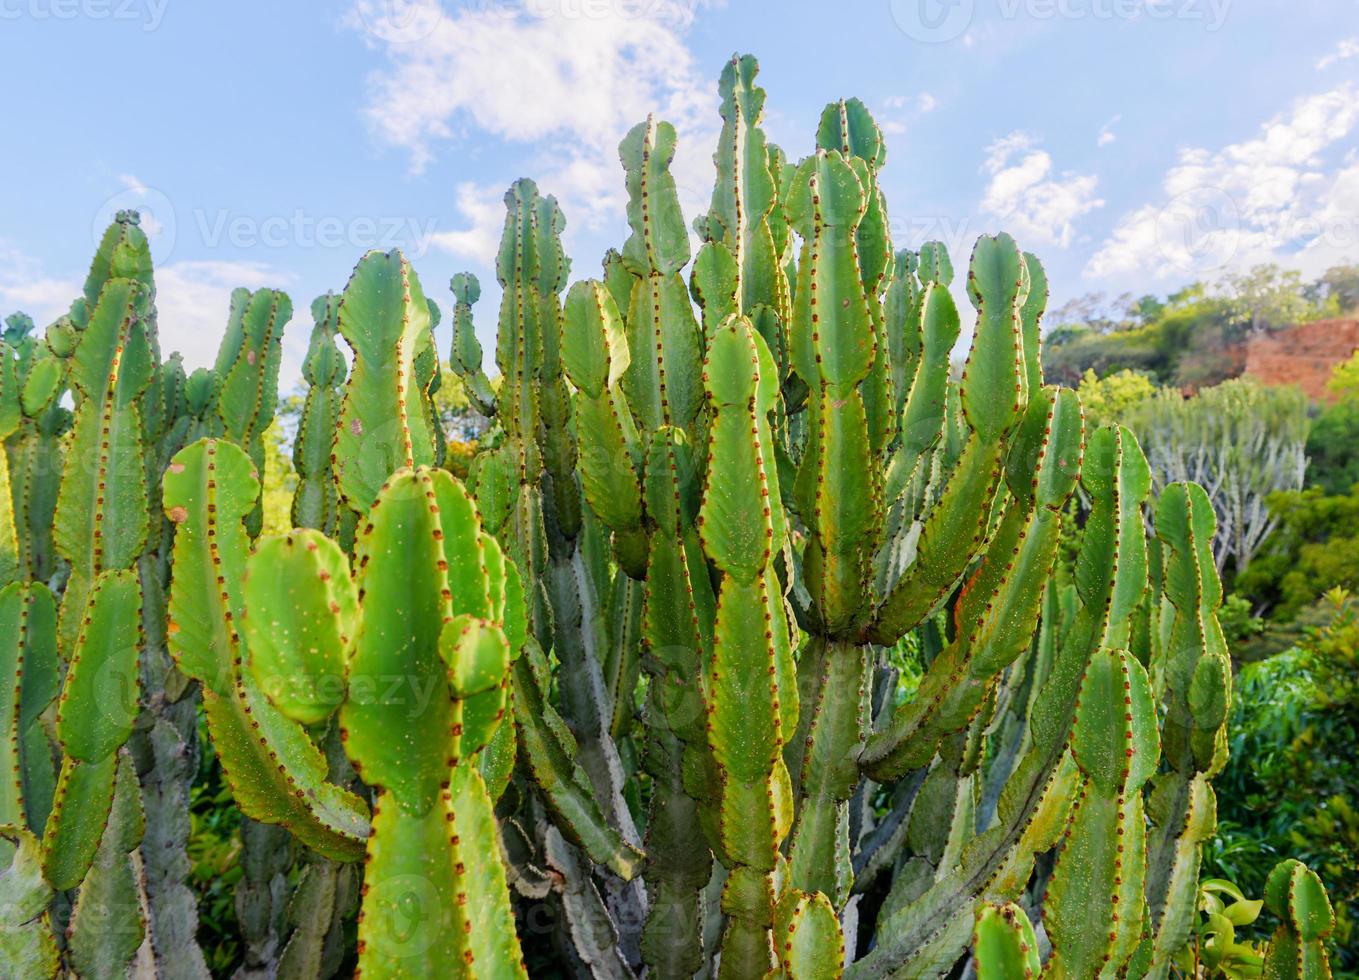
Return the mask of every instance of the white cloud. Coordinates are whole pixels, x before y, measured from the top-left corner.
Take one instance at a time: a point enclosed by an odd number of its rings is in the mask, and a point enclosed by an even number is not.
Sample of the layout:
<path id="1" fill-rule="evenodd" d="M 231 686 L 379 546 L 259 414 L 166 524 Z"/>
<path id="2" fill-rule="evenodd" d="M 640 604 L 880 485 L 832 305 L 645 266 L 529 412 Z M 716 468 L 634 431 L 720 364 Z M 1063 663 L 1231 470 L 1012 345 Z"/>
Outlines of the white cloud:
<path id="1" fill-rule="evenodd" d="M 30 314 L 40 329 L 67 312 L 72 301 L 81 293 L 83 278 L 59 277 L 48 275 L 39 262 L 7 243 L 0 241 L 0 318 L 19 311 Z"/>
<path id="2" fill-rule="evenodd" d="M 1097 138 L 1097 147 L 1102 148 L 1114 143 L 1117 139 L 1117 135 L 1113 132 L 1113 127 L 1121 121 L 1121 115 L 1114 115 L 1102 128 Z"/>
<path id="3" fill-rule="evenodd" d="M 1163 200 L 1125 214 L 1085 268 L 1088 276 L 1131 274 L 1169 278 L 1268 261 L 1300 262 L 1356 246 L 1350 230 L 1359 225 L 1359 196 L 1352 189 L 1358 164 L 1352 157 L 1344 162 L 1347 169 L 1328 173 L 1325 152 L 1346 140 L 1359 122 L 1359 91 L 1349 84 L 1301 99 L 1288 111 L 1264 122 L 1257 137 L 1213 151 L 1201 148 L 1185 149 L 1162 180 Z"/>
<path id="4" fill-rule="evenodd" d="M 980 206 L 982 211 L 998 218 L 1025 244 L 1068 247 L 1075 238 L 1075 220 L 1104 205 L 1104 201 L 1096 196 L 1098 177 L 1065 172 L 1054 175 L 1052 158 L 1032 135 L 1016 131 L 991 143 L 986 149 L 987 157 L 982 170 L 991 176 Z"/>
<path id="5" fill-rule="evenodd" d="M 504 190 L 493 185 L 480 185 L 474 182 L 463 182 L 457 186 L 457 209 L 467 225 L 464 229 L 435 233 L 430 236 L 428 244 L 459 257 L 486 260 L 495 253 L 505 221 Z"/>
<path id="6" fill-rule="evenodd" d="M 179 350 L 188 370 L 212 366 L 227 320 L 231 292 L 240 285 L 254 290 L 265 286 L 285 287 L 295 279 L 263 263 L 248 261 L 173 261 L 155 268 L 157 320 L 163 357 Z M 72 301 L 81 295 L 85 275 L 64 277 L 47 274 L 39 261 L 0 241 L 0 318 L 18 310 L 30 314 L 40 330 L 69 311 Z M 280 381 L 285 390 L 299 377 L 309 333 L 310 320 L 305 309 L 294 297 L 294 321 L 285 333 L 285 352 Z M 299 316 L 306 327 L 297 326 Z"/>
<path id="7" fill-rule="evenodd" d="M 363 112 L 379 141 L 408 151 L 414 172 L 427 167 L 443 149 L 474 146 L 473 130 L 528 149 L 543 192 L 558 195 L 571 226 L 597 227 L 621 214 L 625 194 L 616 146 L 628 130 L 651 113 L 674 124 L 681 138 L 673 169 L 688 214 L 706 207 L 712 184 L 711 140 L 717 124 L 715 83 L 701 74 L 683 38 L 697 3 L 653 1 L 640 16 L 634 4 L 522 4 L 512 11 L 489 4 L 466 9 L 418 3 L 419 43 L 382 39 L 390 33 L 371 29 L 394 0 L 358 0 L 348 21 L 386 54 L 387 64 L 369 78 L 370 97 Z M 489 256 L 484 248 L 503 189 L 464 185 L 459 187 L 457 205 L 468 226 L 436 236 L 434 243 L 455 253 Z"/>
<path id="8" fill-rule="evenodd" d="M 935 110 L 939 105 L 939 99 L 931 93 L 923 92 L 913 96 L 899 95 L 890 96 L 883 100 L 877 121 L 883 132 L 889 135 L 901 135 L 908 131 L 910 123 Z"/>
<path id="9" fill-rule="evenodd" d="M 1343 39 L 1334 51 L 1317 60 L 1316 67 L 1318 71 L 1322 71 L 1342 61 L 1359 56 L 1359 37 Z"/>

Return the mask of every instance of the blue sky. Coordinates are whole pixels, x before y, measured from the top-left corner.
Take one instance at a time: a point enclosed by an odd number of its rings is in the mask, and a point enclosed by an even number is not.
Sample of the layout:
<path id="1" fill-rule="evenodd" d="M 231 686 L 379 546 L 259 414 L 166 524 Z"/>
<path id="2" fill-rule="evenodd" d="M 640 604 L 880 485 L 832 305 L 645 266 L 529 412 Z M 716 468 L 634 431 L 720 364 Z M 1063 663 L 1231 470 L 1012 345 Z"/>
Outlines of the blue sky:
<path id="1" fill-rule="evenodd" d="M 1161 292 L 1261 261 L 1279 261 L 1315 274 L 1340 261 L 1359 261 L 1359 4 L 1352 0 L 840 0 L 834 3 L 689 0 L 345 0 L 336 3 L 184 0 L 0 0 L 0 78 L 5 136 L 0 178 L 0 314 L 24 308 L 43 324 L 61 313 L 78 290 L 98 232 L 118 206 L 149 209 L 164 348 L 182 350 L 191 366 L 211 362 L 234 285 L 284 287 L 298 311 L 286 339 L 285 388 L 295 382 L 315 294 L 341 287 L 366 248 L 401 246 L 412 255 L 428 294 L 447 308 L 449 276 L 469 268 L 484 281 L 477 319 L 489 353 L 498 297 L 491 263 L 507 184 L 528 175 L 563 201 L 574 277 L 595 275 L 602 252 L 625 237 L 617 141 L 651 110 L 677 124 L 682 142 L 675 170 L 691 214 L 705 204 L 711 186 L 716 76 L 733 50 L 757 54 L 768 94 L 766 128 L 794 160 L 809 151 L 822 105 L 839 96 L 859 95 L 888 132 L 889 160 L 883 179 L 899 247 L 942 238 L 960 266 L 976 235 L 1005 228 L 1046 260 L 1056 303 L 1089 292 Z"/>

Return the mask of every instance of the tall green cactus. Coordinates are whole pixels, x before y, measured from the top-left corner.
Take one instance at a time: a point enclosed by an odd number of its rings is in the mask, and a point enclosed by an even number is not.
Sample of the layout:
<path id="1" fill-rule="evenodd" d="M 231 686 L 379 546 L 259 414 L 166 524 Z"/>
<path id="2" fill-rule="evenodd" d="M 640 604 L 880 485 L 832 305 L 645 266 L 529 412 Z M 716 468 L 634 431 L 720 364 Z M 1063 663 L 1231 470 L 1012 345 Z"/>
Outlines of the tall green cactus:
<path id="1" fill-rule="evenodd" d="M 562 371 L 568 337 L 559 296 L 569 267 L 559 238 L 566 222 L 554 198 L 541 196 L 532 181 L 518 181 L 506 195 L 507 216 L 496 271 L 503 289 L 496 354 L 503 381 L 493 404 L 480 365 L 480 349 L 473 334 L 470 305 L 479 290 L 476 278 L 463 273 L 450 283 L 457 299 L 452 362 L 481 406 L 494 410 L 505 438 L 493 454 L 483 455 L 474 468 L 476 491 L 489 522 L 524 571 L 535 642 L 559 660 L 560 714 L 549 698 L 550 677 L 542 652 L 534 650 L 515 668 L 515 710 L 522 760 L 568 838 L 613 873 L 604 883 L 607 902 L 631 921 L 619 937 L 624 959 L 636 960 L 636 925 L 645 904 L 637 885 L 627 883 L 638 873 L 640 838 L 622 794 L 624 773 L 618 749 L 610 735 L 614 718 L 613 691 L 604 681 L 605 651 L 609 644 L 600 613 L 607 599 L 608 573 L 602 555 L 588 553 L 583 538 L 590 515 L 583 505 L 578 478 L 574 407 Z M 592 892 L 576 881 L 560 892 L 567 917 L 577 931 L 598 911 L 576 900 Z"/>
<path id="2" fill-rule="evenodd" d="M 518 574 L 480 524 L 473 502 L 446 471 L 400 471 L 385 485 L 359 536 L 357 580 L 351 580 L 345 556 L 334 542 L 311 530 L 265 539 L 249 561 L 246 632 L 252 644 L 251 669 L 273 704 L 296 723 L 315 724 L 338 709 L 342 738 L 355 767 L 376 789 L 359 930 L 361 975 L 378 977 L 523 975 L 488 791 L 477 759 L 498 726 L 506 724 L 508 676 L 513 655 L 525 644 L 526 624 Z"/>
<path id="3" fill-rule="evenodd" d="M 293 460 L 299 478 L 291 509 L 291 518 L 295 526 L 319 529 L 328 534 L 336 534 L 341 522 L 341 513 L 331 465 L 331 447 L 336 429 L 342 388 L 348 371 L 334 339 L 338 330 L 339 297 L 329 293 L 314 300 L 311 308 L 314 325 L 302 371 L 308 387 L 294 445 Z"/>
<path id="4" fill-rule="evenodd" d="M 86 284 L 86 302 L 68 370 L 76 406 L 55 513 L 53 539 L 56 551 L 71 567 L 62 596 L 58 625 L 59 649 L 69 661 L 54 730 L 62 751 L 61 769 L 43 839 L 43 869 L 48 882 L 57 890 L 80 888 L 70 928 L 73 953 L 79 962 L 81 947 L 100 946 L 104 935 L 118 934 L 123 942 L 91 969 L 92 975 L 111 975 L 135 955 L 144 935 L 142 880 L 128 854 L 141 844 L 142 821 L 123 815 L 142 812 L 138 781 L 117 776 L 130 765 L 119 751 L 131 734 L 139 702 L 143 593 L 136 565 L 148 547 L 150 526 L 147 436 L 158 428 L 160 407 L 156 402 L 159 359 L 147 242 L 133 216 L 120 216 L 105 235 Z M 124 900 L 109 903 L 109 893 L 124 895 Z"/>
<path id="5" fill-rule="evenodd" d="M 1149 503 L 1150 470 L 1130 431 L 1115 425 L 1087 431 L 1076 393 L 1043 384 L 1040 333 L 1048 292 L 1043 266 L 1004 233 L 980 238 L 968 264 L 966 290 L 977 316 L 958 378 L 950 358 L 963 329 L 944 247 L 894 250 L 882 180 L 886 140 L 862 102 L 838 99 L 821 114 L 812 153 L 794 164 L 765 136 L 757 62 L 739 54 L 721 72 L 714 193 L 690 240 L 673 174 L 675 128 L 650 117 L 621 140 L 628 237 L 595 278 L 570 284 L 561 207 L 528 179 L 512 185 L 495 269 L 502 290 L 492 382 L 474 329 L 475 276 L 454 276 L 450 365 L 491 425 L 464 486 L 444 470 L 436 307 L 400 251 L 364 255 L 343 292 L 314 302 L 290 532 L 258 541 L 264 432 L 275 416 L 287 295 L 237 289 L 215 367 L 193 371 L 159 353 L 150 248 L 134 214 L 120 214 L 100 242 L 81 296 L 40 340 L 20 314 L 0 334 L 0 715 L 0 975 L 205 978 L 188 875 L 188 796 L 197 766 L 198 695 L 215 755 L 242 815 L 241 976 L 332 977 L 356 954 L 359 976 L 527 976 L 526 951 L 582 976 L 837 978 L 956 975 L 970 945 L 978 978 L 1168 976 L 1194 922 L 1201 847 L 1216 827 L 1212 780 L 1226 761 L 1231 675 L 1212 554 L 1213 512 L 1200 487 L 1174 483 Z M 1264 956 L 1265 977 L 1324 977 L 1333 916 L 1318 877 L 1288 860 L 1271 875 L 1264 900 L 1280 922 Z M 921 671 L 907 692 L 896 673 L 906 657 Z M 345 948 L 357 904 L 357 950 Z"/>

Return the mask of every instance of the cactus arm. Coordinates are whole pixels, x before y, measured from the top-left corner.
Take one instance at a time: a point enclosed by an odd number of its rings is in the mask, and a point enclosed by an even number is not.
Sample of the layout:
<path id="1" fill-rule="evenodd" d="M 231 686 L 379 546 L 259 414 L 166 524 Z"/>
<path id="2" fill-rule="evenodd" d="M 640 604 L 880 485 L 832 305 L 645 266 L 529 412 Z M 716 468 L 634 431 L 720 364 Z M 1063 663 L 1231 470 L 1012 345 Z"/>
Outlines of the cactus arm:
<path id="1" fill-rule="evenodd" d="M 797 690 L 785 601 L 773 570 L 773 556 L 782 552 L 787 532 L 782 510 L 769 504 L 780 498 L 769 419 L 779 392 L 777 369 L 765 343 L 746 319 L 732 319 L 713 335 L 704 374 L 714 416 L 708 448 L 707 482 L 698 518 L 703 550 L 721 575 L 706 697 L 708 742 L 720 781 L 719 838 L 730 871 L 722 900 L 729 922 L 722 948 L 722 977 L 753 976 L 773 969 L 770 953 L 775 877 L 781 843 L 792 823 L 792 790 L 781 750 L 797 723 Z"/>
<path id="2" fill-rule="evenodd" d="M 955 613 L 960 638 L 931 663 L 916 698 L 896 712 L 887 728 L 871 737 L 862 757 L 863 766 L 875 778 L 897 777 L 929 762 L 942 738 L 965 727 L 996 680 L 1029 643 L 1037 627 L 1045 583 L 1056 560 L 1062 510 L 1077 481 L 1083 444 L 1080 406 L 1073 391 L 1038 390 L 1010 450 L 1005 473 L 1012 499 L 979 567 L 964 590 Z"/>
<path id="3" fill-rule="evenodd" d="M 367 859 L 367 891 L 359 920 L 360 975 L 371 978 L 440 975 L 500 977 L 525 975 L 514 927 L 491 801 L 476 755 L 504 714 L 504 688 L 511 652 L 526 640 L 522 610 L 508 610 L 508 602 L 521 601 L 493 539 L 482 533 L 473 502 L 447 472 L 425 469 L 396 473 L 381 492 L 359 541 L 359 586 L 363 620 L 349 660 L 349 695 L 340 712 L 342 738 L 355 767 L 378 789 Z M 375 697 L 375 686 L 392 677 L 402 678 L 402 687 Z M 490 617 L 503 617 L 505 632 Z"/>
<path id="4" fill-rule="evenodd" d="M 1120 427 L 1098 429 L 1086 444 L 1080 479 L 1093 504 L 1077 561 L 1076 590 L 1080 605 L 1058 650 L 1030 717 L 1030 742 L 1001 793 L 994 823 L 962 848 L 957 868 L 934 883 L 918 898 L 879 923 L 880 945 L 846 971 L 851 978 L 878 976 L 910 963 L 916 969 L 932 942 L 945 963 L 965 944 L 972 925 L 972 903 L 979 898 L 1004 901 L 1015 899 L 1032 873 L 1034 855 L 1051 849 L 1061 837 L 1080 774 L 1067 752 L 1079 688 L 1091 658 L 1101 649 L 1114 649 L 1118 638 L 1128 636 L 1129 621 L 1147 586 L 1147 568 L 1141 508 L 1150 487 L 1150 471 L 1131 434 Z"/>
<path id="5" fill-rule="evenodd" d="M 1090 976 L 1120 969 L 1132 955 L 1142 935 L 1145 900 L 1143 892 L 1146 841 L 1141 788 L 1155 771 L 1160 749 L 1155 705 L 1144 667 L 1125 651 L 1102 651 L 1093 658 L 1081 687 L 1070 747 L 1082 776 L 1081 787 L 1048 890 L 1044 908 L 1045 922 L 1054 947 L 1047 971 L 1053 978 Z"/>
<path id="6" fill-rule="evenodd" d="M 57 890 L 70 890 L 79 886 L 94 859 L 109 818 L 117 766 L 117 755 L 111 755 L 97 762 L 82 763 L 67 757 L 63 762 L 54 797 L 52 813 L 46 826 L 42 843 L 44 874 Z"/>
<path id="7" fill-rule="evenodd" d="M 142 595 L 136 571 L 104 572 L 91 590 L 78 640 L 58 705 L 56 732 L 67 756 L 82 762 L 98 762 L 117 751 L 129 737 L 139 706 Z"/>
<path id="8" fill-rule="evenodd" d="M 686 429 L 693 421 L 701 405 L 702 395 L 701 380 L 702 336 L 688 294 L 678 274 L 663 276 L 657 273 L 638 280 L 627 315 L 630 365 L 620 384 L 640 428 L 650 433 L 667 424 Z"/>
<path id="9" fill-rule="evenodd" d="M 1049 288 L 1046 273 L 1039 259 L 1031 253 L 1026 252 L 1023 256 L 1029 287 L 1027 297 L 1020 309 L 1024 357 L 1025 384 L 1027 392 L 1031 395 L 1043 386 L 1043 378 L 1041 359 L 1041 324 L 1049 296 Z"/>
<path id="10" fill-rule="evenodd" d="M 1280 861 L 1271 872 L 1266 882 L 1264 898 L 1266 907 L 1281 920 L 1270 941 L 1263 966 L 1263 976 L 1268 980 L 1329 980 L 1332 974 L 1324 942 L 1334 930 L 1335 917 L 1324 887 L 1316 874 L 1295 859 Z"/>
<path id="11" fill-rule="evenodd" d="M 0 588 L 18 580 L 21 567 L 26 565 L 21 550 L 20 524 L 14 506 L 15 494 L 9 466 L 9 455 L 0 443 Z"/>
<path id="12" fill-rule="evenodd" d="M 134 956 L 142 946 L 146 930 L 143 918 L 144 895 L 138 850 L 145 828 L 145 817 L 131 755 L 122 754 L 118 762 L 111 814 L 89 874 L 82 885 L 73 909 L 69 932 L 69 946 L 72 965 L 81 977 L 93 980 L 113 980 L 127 976 Z"/>
<path id="13" fill-rule="evenodd" d="M 973 939 L 973 948 L 978 980 L 1029 980 L 1039 975 L 1040 967 L 1037 939 L 1027 916 L 1019 906 L 1009 903 L 1002 905 L 983 903 L 978 910 L 976 927 Z"/>
<path id="14" fill-rule="evenodd" d="M 563 720 L 547 699 L 548 667 L 541 652 L 531 645 L 514 668 L 514 714 L 525 761 L 564 833 L 575 843 L 583 847 L 592 859 L 628 881 L 641 871 L 643 858 L 641 851 L 631 845 L 605 820 L 584 773 L 576 762 L 576 742 Z"/>
<path id="15" fill-rule="evenodd" d="M 137 281 L 115 278 L 106 286 L 73 355 L 70 375 L 78 402 L 55 516 L 54 543 L 58 552 L 71 563 L 71 577 L 63 597 L 60 627 L 64 650 L 70 650 L 88 591 L 101 570 L 130 568 L 144 548 L 149 528 L 143 436 L 139 402 L 155 371 L 149 325 L 153 316 L 149 291 Z"/>
<path id="16" fill-rule="evenodd" d="M 1153 938 L 1150 976 L 1167 976 L 1173 957 L 1190 935 L 1195 915 L 1201 843 L 1210 838 L 1216 827 L 1216 800 L 1209 780 L 1226 764 L 1226 715 L 1230 700 L 1231 675 L 1226 643 L 1216 616 L 1223 594 L 1211 550 L 1216 521 L 1204 490 L 1194 484 L 1172 483 L 1163 491 L 1156 513 L 1156 532 L 1161 544 L 1165 631 L 1150 666 L 1165 688 L 1164 742 L 1170 769 L 1153 780 L 1148 809 L 1155 828 L 1149 843 L 1148 898 L 1152 913 Z"/>
<path id="17" fill-rule="evenodd" d="M 326 721 L 343 701 L 345 656 L 358 627 L 358 600 L 345 555 L 338 545 L 315 530 L 303 530 L 263 539 L 248 562 L 242 590 L 245 610 L 244 630 L 252 675 L 269 701 L 286 717 L 308 727 Z"/>
<path id="18" fill-rule="evenodd" d="M 388 253 L 371 252 L 359 262 L 343 294 L 339 311 L 339 331 L 353 351 L 353 365 L 346 385 L 333 449 L 335 473 L 340 492 L 351 508 L 362 511 L 371 506 L 385 478 L 397 468 L 432 464 L 435 454 L 434 438 L 422 400 L 427 397 L 417 377 L 416 363 L 423 349 L 430 343 L 430 310 L 417 276 L 405 256 L 396 250 Z"/>
<path id="19" fill-rule="evenodd" d="M 587 280 L 575 284 L 568 294 L 563 320 L 561 347 L 563 368 L 576 389 L 574 404 L 581 440 L 579 461 L 582 488 L 589 506 L 606 526 L 624 538 L 641 534 L 642 506 L 640 480 L 636 469 L 640 456 L 639 441 L 630 410 L 618 384 L 630 365 L 631 354 L 617 307 L 608 291 L 598 282 Z M 639 578 L 644 570 L 633 565 L 631 571 Z"/>
<path id="20" fill-rule="evenodd" d="M 312 305 L 314 325 L 303 367 L 303 376 L 308 385 L 293 451 L 293 459 L 299 480 L 291 508 L 293 526 L 314 528 L 335 534 L 339 524 L 338 501 L 330 455 L 340 407 L 341 391 L 347 370 L 334 339 L 338 326 L 339 297 L 329 293 L 316 299 Z"/>
<path id="21" fill-rule="evenodd" d="M 117 752 L 130 735 L 138 709 L 140 670 L 139 652 L 142 647 L 140 582 L 134 570 L 101 574 L 89 594 L 58 708 L 56 730 L 64 755 L 56 798 L 44 835 L 44 865 L 50 880 L 57 889 L 71 889 L 82 881 L 96 857 L 114 795 Z"/>
<path id="22" fill-rule="evenodd" d="M 1147 885 L 1148 901 L 1151 907 L 1152 959 L 1147 976 L 1168 977 L 1173 958 L 1190 939 L 1196 909 L 1202 844 L 1211 838 L 1216 828 L 1216 800 L 1207 777 L 1200 774 L 1188 780 L 1158 778 L 1153 782 L 1147 803 L 1147 812 L 1153 826 L 1149 843 Z"/>
<path id="23" fill-rule="evenodd" d="M 628 204 L 627 215 L 632 231 L 622 250 L 623 262 L 637 275 L 657 274 L 667 277 L 674 275 L 688 262 L 690 255 L 689 233 L 680 210 L 676 185 L 668 168 L 675 154 L 676 134 L 672 124 L 650 118 L 634 127 L 620 144 L 619 154 L 627 175 Z"/>
<path id="24" fill-rule="evenodd" d="M 170 651 L 180 669 L 202 683 L 209 730 L 234 794 L 246 815 L 266 823 L 281 824 L 319 852 L 339 860 L 356 860 L 367 830 L 365 808 L 358 798 L 326 781 L 326 761 L 303 729 L 274 708 L 242 666 L 249 656 L 242 630 L 242 582 L 248 545 L 243 520 L 258 497 L 258 482 L 248 456 L 232 443 L 202 440 L 177 453 L 165 476 L 163 501 L 167 516 L 177 524 L 174 546 L 174 583 L 170 603 Z"/>
<path id="25" fill-rule="evenodd" d="M 10 825 L 41 832 L 53 800 L 38 787 L 52 782 L 52 761 L 38 718 L 57 695 L 58 677 L 56 604 L 46 587 L 36 583 L 13 583 L 0 592 L 0 677 L 8 678 L 0 692 L 0 717 L 8 720 L 0 747 L 4 762 L 0 764 L 0 825 Z"/>
<path id="26" fill-rule="evenodd" d="M 38 718 L 57 696 L 59 667 L 56 645 L 56 614 L 54 600 L 46 587 L 36 583 L 13 583 L 0 591 L 0 675 L 7 680 L 0 690 L 0 716 L 7 726 L 0 747 L 0 824 L 41 832 L 52 800 L 43 800 L 33 784 L 39 766 L 45 766 L 50 783 L 52 764 Z M 40 754 L 33 750 L 38 743 L 44 751 Z M 40 744 L 31 737 L 35 733 L 41 736 Z"/>
<path id="27" fill-rule="evenodd" d="M 149 242 L 139 223 L 139 214 L 135 211 L 120 211 L 102 235 L 83 286 L 82 296 L 72 306 L 72 319 L 77 330 L 85 329 L 106 285 L 114 279 L 129 279 L 138 281 L 150 291 L 154 289 L 152 265 Z"/>
<path id="28" fill-rule="evenodd" d="M 16 363 L 10 346 L 0 340 L 0 588 L 20 577 L 20 568 L 26 566 L 21 549 L 18 515 L 22 513 L 28 494 L 15 494 L 10 473 L 9 454 L 3 444 L 18 430 L 23 420 L 21 404 L 21 381 L 16 370 Z"/>
<path id="29" fill-rule="evenodd" d="M 849 851 L 847 802 L 858 779 L 857 759 L 869 725 L 868 650 L 852 644 L 813 638 L 799 656 L 798 667 L 801 710 L 796 740 L 790 746 L 790 763 L 796 763 L 799 789 L 798 818 L 790 844 L 790 866 L 797 888 L 807 892 L 822 892 L 839 908 L 848 897 L 852 876 Z"/>
<path id="30" fill-rule="evenodd" d="M 978 314 L 973 344 L 961 381 L 961 403 L 969 434 L 963 452 L 940 498 L 923 525 L 915 561 L 892 585 L 876 611 L 869 634 L 874 643 L 889 644 L 919 623 L 954 590 L 975 553 L 986 543 L 994 499 L 1001 486 L 1006 437 L 1023 415 L 1028 399 L 1024 338 L 1021 311 L 1028 298 L 1028 270 L 1014 241 L 1005 235 L 979 238 L 969 269 L 969 292 Z"/>
<path id="31" fill-rule="evenodd" d="M 752 55 L 733 55 L 723 70 L 719 85 L 720 109 L 723 125 L 714 156 L 718 177 L 703 232 L 709 241 L 722 243 L 731 260 L 731 297 L 736 304 L 725 312 L 744 313 L 753 317 L 758 307 L 768 307 L 782 322 L 788 320 L 789 284 L 779 260 L 772 227 L 779 183 L 761 124 L 766 94 L 755 82 L 759 67 Z M 726 294 L 724 289 L 706 292 L 710 296 Z M 705 303 L 705 324 L 709 321 Z M 716 317 L 714 327 L 722 322 Z"/>
<path id="32" fill-rule="evenodd" d="M 480 297 L 480 285 L 476 276 L 470 273 L 458 273 L 451 278 L 450 287 L 455 299 L 453 315 L 453 339 L 450 362 L 453 369 L 462 379 L 469 398 L 478 412 L 489 417 L 496 414 L 496 394 L 482 368 L 483 351 L 476 337 L 472 308 Z"/>
<path id="33" fill-rule="evenodd" d="M 560 879 L 557 888 L 564 906 L 574 952 L 584 964 L 590 976 L 599 980 L 631 980 L 636 976 L 628 965 L 620 945 L 618 928 L 592 878 L 589 865 L 577 850 L 568 845 L 557 827 L 548 824 L 544 832 L 544 858 L 549 870 Z"/>
<path id="34" fill-rule="evenodd" d="M 835 911 L 826 896 L 816 893 L 809 895 L 790 890 L 779 905 L 775 927 L 775 949 L 781 973 L 776 976 L 790 980 L 838 980 L 842 976 L 846 957 L 845 942 Z"/>
<path id="35" fill-rule="evenodd" d="M 217 411 L 227 438 L 246 448 L 254 457 L 260 437 L 273 419 L 277 396 L 277 378 L 282 355 L 282 333 L 292 313 L 291 301 L 285 293 L 271 289 L 262 289 L 252 293 L 239 289 L 233 296 L 233 323 L 229 328 L 215 370 L 220 382 L 217 398 Z"/>
<path id="36" fill-rule="evenodd" d="M 59 968 L 58 951 L 50 918 L 49 905 L 53 896 L 52 888 L 43 876 L 39 841 L 25 828 L 0 824 L 0 849 L 6 852 L 4 873 L 0 875 L 0 973 L 6 976 L 30 978 L 54 978 Z"/>

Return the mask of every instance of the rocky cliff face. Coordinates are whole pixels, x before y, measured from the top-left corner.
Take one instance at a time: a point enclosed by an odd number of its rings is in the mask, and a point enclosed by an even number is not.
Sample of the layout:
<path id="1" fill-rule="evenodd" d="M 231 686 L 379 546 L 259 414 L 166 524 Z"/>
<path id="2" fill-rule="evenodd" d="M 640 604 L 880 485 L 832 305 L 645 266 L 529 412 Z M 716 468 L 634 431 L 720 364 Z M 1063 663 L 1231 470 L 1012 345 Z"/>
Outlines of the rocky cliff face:
<path id="1" fill-rule="evenodd" d="M 1295 384 L 1315 400 L 1329 400 L 1326 384 L 1335 365 L 1351 356 L 1359 347 L 1359 319 L 1348 318 L 1319 321 L 1298 325 L 1269 335 L 1253 338 L 1247 343 L 1245 373 L 1269 385 Z"/>

